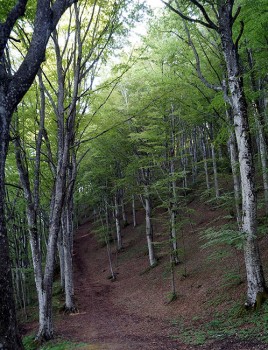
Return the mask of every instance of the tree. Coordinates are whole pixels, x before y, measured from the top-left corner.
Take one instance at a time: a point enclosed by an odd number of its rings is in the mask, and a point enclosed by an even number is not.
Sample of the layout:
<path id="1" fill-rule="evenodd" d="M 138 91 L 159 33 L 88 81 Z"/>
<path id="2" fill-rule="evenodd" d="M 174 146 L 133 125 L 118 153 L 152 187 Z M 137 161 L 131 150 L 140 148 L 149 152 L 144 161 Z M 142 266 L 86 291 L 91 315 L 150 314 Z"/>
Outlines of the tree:
<path id="1" fill-rule="evenodd" d="M 241 229 L 245 236 L 244 252 L 247 275 L 247 296 L 246 307 L 254 307 L 259 299 L 260 301 L 266 292 L 266 287 L 256 235 L 257 230 L 256 201 L 254 174 L 253 154 L 251 142 L 248 115 L 248 108 L 244 90 L 243 78 L 239 58 L 238 45 L 243 33 L 244 25 L 243 21 L 240 22 L 240 30 L 235 40 L 233 36 L 235 23 L 242 7 L 238 6 L 235 12 L 235 0 L 220 1 L 212 3 L 211 9 L 214 14 L 215 20 L 211 16 L 210 9 L 205 7 L 201 1 L 192 0 L 188 1 L 189 8 L 199 14 L 194 18 L 181 10 L 179 1 L 176 1 L 175 7 L 171 5 L 172 2 L 161 1 L 181 18 L 186 21 L 200 25 L 211 30 L 216 31 L 220 39 L 221 47 L 225 62 L 227 78 L 227 85 L 226 98 L 231 105 L 233 113 L 233 120 L 238 148 L 239 162 L 241 178 L 242 204 L 242 220 Z"/>
<path id="2" fill-rule="evenodd" d="M 5 177 L 5 164 L 8 150 L 10 126 L 13 113 L 23 97 L 30 87 L 38 71 L 41 64 L 45 58 L 45 52 L 48 40 L 65 10 L 73 4 L 76 0 L 56 0 L 53 4 L 48 0 L 38 1 L 34 19 L 34 27 L 31 42 L 27 54 L 18 69 L 13 74 L 9 65 L 7 48 L 11 35 L 13 29 L 19 19 L 24 16 L 27 8 L 28 0 L 18 0 L 16 4 L 10 8 L 8 12 L 0 24 L 0 186 L 1 190 L 0 195 L 0 287 L 1 291 L 0 312 L 1 323 L 0 332 L 0 343 L 3 349 L 22 349 L 22 346 L 17 327 L 12 282 L 11 271 L 7 233 L 4 208 L 5 204 L 5 195 L 4 191 Z"/>

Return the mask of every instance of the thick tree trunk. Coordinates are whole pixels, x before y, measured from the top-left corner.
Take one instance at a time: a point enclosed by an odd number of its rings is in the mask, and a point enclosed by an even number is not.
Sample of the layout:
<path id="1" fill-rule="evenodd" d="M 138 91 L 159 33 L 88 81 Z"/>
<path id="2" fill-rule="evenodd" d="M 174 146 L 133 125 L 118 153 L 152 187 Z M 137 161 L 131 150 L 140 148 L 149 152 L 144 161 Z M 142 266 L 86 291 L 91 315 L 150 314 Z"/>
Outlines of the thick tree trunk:
<path id="1" fill-rule="evenodd" d="M 229 0 L 219 6 L 219 31 L 228 74 L 228 83 L 231 95 L 231 99 L 234 115 L 234 123 L 238 149 L 241 180 L 242 200 L 242 231 L 245 235 L 244 251 L 247 277 L 247 300 L 246 305 L 252 307 L 256 305 L 258 298 L 266 292 L 266 288 L 261 261 L 257 240 L 256 195 L 255 191 L 254 168 L 249 126 L 248 120 L 246 99 L 244 93 L 242 76 L 239 65 L 239 60 L 237 46 L 233 41 L 232 34 L 233 19 L 232 15 L 233 1 Z"/>
<path id="2" fill-rule="evenodd" d="M 42 285 L 41 290 L 38 291 L 39 297 L 39 329 L 37 337 L 40 341 L 52 339 L 54 335 L 53 323 L 52 310 L 52 297 L 53 281 L 55 262 L 55 258 L 57 243 L 57 236 L 59 232 L 60 228 L 60 220 L 61 214 L 59 208 L 55 208 L 55 216 L 53 215 L 51 224 L 49 230 L 49 236 L 44 276 Z"/>
<path id="3" fill-rule="evenodd" d="M 45 341 L 53 339 L 54 333 L 53 327 L 52 308 L 52 291 L 53 279 L 53 275 L 51 274 L 50 276 L 43 285 L 44 288 L 38 291 L 39 305 L 39 330 L 37 335 L 37 339 L 41 341 Z"/>
<path id="4" fill-rule="evenodd" d="M 59 142 L 58 157 L 57 173 L 55 181 L 55 185 L 51 201 L 50 207 L 49 230 L 49 235 L 48 239 L 46 261 L 43 281 L 42 296 L 42 302 L 40 306 L 40 320 L 37 338 L 47 340 L 52 339 L 54 335 L 52 313 L 52 297 L 53 279 L 55 263 L 55 257 L 57 246 L 58 235 L 61 228 L 61 220 L 65 191 L 65 186 L 69 155 L 68 138 L 67 133 L 63 139 L 61 132 L 59 132 L 60 137 Z"/>
<path id="5" fill-rule="evenodd" d="M 0 186 L 1 190 L 0 195 L 0 288 L 1 292 L 0 305 L 0 315 L 1 319 L 0 332 L 0 344 L 2 349 L 10 349 L 14 350 L 21 349 L 22 345 L 19 337 L 17 328 L 11 278 L 11 265 L 9 256 L 7 232 L 5 223 L 4 208 L 5 199 L 4 186 L 4 172 L 9 140 L 9 133 L 11 118 L 14 111 L 23 97 L 30 87 L 45 56 L 45 49 L 51 33 L 56 26 L 61 16 L 64 12 L 73 2 L 58 1 L 50 6 L 49 2 L 45 1 L 38 1 L 36 11 L 34 27 L 33 33 L 27 54 L 15 74 L 11 77 L 11 70 L 6 65 L 5 50 L 13 28 L 18 18 L 22 17 L 25 13 L 27 1 L 19 1 L 7 14 L 7 19 L 0 23 L 0 96 Z"/>
<path id="6" fill-rule="evenodd" d="M 8 150 L 9 136 L 9 128 L 11 117 L 7 112 L 4 101 L 4 97 L 1 90 L 2 88 L 0 83 L 0 289 L 1 293 L 0 300 L 0 348 L 7 350 L 18 350 L 23 349 L 17 326 L 12 280 L 11 263 L 9 253 L 9 248 L 5 218 L 4 206 L 5 204 L 5 163 Z"/>

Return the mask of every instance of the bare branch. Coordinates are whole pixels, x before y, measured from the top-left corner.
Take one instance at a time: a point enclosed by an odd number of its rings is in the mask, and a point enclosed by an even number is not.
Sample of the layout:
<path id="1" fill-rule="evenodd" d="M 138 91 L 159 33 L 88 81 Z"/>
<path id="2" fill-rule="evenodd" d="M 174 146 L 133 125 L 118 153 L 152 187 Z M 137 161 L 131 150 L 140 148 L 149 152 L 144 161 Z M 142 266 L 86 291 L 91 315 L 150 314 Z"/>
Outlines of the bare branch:
<path id="1" fill-rule="evenodd" d="M 239 6 L 234 16 L 233 15 L 232 24 L 236 21 L 236 20 L 239 15 L 241 10 L 241 6 Z"/>
<path id="2" fill-rule="evenodd" d="M 189 0 L 198 7 L 202 13 L 208 24 L 210 24 L 211 28 L 216 29 L 214 30 L 218 30 L 218 28 L 216 24 L 211 20 L 207 13 L 205 9 L 198 1 L 194 0 Z"/>
<path id="3" fill-rule="evenodd" d="M 16 188 L 20 190 L 24 190 L 23 189 L 21 186 L 15 184 L 9 183 L 5 183 L 5 186 L 10 186 Z"/>
<path id="4" fill-rule="evenodd" d="M 2 57 L 3 56 L 6 45 L 11 33 L 14 26 L 18 18 L 22 17 L 24 15 L 27 3 L 28 0 L 18 0 L 17 4 L 15 5 L 9 13 L 5 22 L 6 23 L 0 23 L 0 57 Z"/>
<path id="5" fill-rule="evenodd" d="M 193 22 L 194 23 L 198 23 L 208 28 L 217 30 L 218 32 L 218 28 L 213 22 L 213 26 L 210 25 L 212 24 L 196 19 L 194 19 L 185 15 L 178 9 L 176 9 L 168 3 L 166 1 L 162 0 L 161 0 L 167 7 L 178 15 L 183 19 L 187 21 Z"/>
<path id="6" fill-rule="evenodd" d="M 203 75 L 201 70 L 200 59 L 198 53 L 194 44 L 191 38 L 189 30 L 185 21 L 184 20 L 184 25 L 185 29 L 188 39 L 188 43 L 190 47 L 191 47 L 195 57 L 196 63 L 196 71 L 200 80 L 204 83 L 207 87 L 216 91 L 222 91 L 222 87 L 220 86 L 209 83 Z"/>
<path id="7" fill-rule="evenodd" d="M 235 42 L 235 47 L 238 48 L 238 45 L 241 38 L 243 34 L 244 28 L 244 22 L 242 21 L 240 21 L 240 31 L 238 36 Z"/>

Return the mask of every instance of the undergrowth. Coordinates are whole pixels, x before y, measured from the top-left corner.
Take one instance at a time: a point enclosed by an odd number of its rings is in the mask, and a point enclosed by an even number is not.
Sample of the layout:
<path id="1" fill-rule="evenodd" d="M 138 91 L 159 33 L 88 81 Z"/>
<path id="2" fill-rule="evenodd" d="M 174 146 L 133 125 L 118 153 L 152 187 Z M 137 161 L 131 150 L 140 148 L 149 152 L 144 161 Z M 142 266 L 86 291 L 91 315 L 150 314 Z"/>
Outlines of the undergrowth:
<path id="1" fill-rule="evenodd" d="M 256 341 L 256 340 L 268 344 L 268 302 L 267 300 L 258 311 L 246 311 L 240 303 L 235 303 L 228 311 L 216 313 L 213 319 L 208 320 L 198 318 L 198 319 L 193 318 L 191 321 L 187 321 L 182 318 L 176 320 L 172 320 L 171 323 L 175 331 L 172 336 L 172 338 L 178 339 L 187 344 L 196 345 L 202 345 L 209 341 L 214 340 L 225 339 L 229 337 L 234 337 L 239 340 Z"/>
<path id="2" fill-rule="evenodd" d="M 52 340 L 42 345 L 38 345 L 35 340 L 34 336 L 27 336 L 23 338 L 23 343 L 25 350 L 68 350 L 79 349 L 84 350 L 87 345 L 83 343 L 76 343 L 68 341 L 60 340 L 61 339 L 53 340 Z"/>

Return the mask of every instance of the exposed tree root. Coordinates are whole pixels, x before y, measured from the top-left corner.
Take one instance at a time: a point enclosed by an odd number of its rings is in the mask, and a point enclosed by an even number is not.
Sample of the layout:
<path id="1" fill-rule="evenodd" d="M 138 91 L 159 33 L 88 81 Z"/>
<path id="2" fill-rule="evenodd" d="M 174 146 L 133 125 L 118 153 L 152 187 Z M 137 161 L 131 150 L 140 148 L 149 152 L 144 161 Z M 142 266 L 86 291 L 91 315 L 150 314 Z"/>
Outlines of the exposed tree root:
<path id="1" fill-rule="evenodd" d="M 79 313 L 79 312 L 78 308 L 74 307 L 76 306 L 68 307 L 66 305 L 66 304 L 59 310 L 65 314 L 74 314 Z"/>

